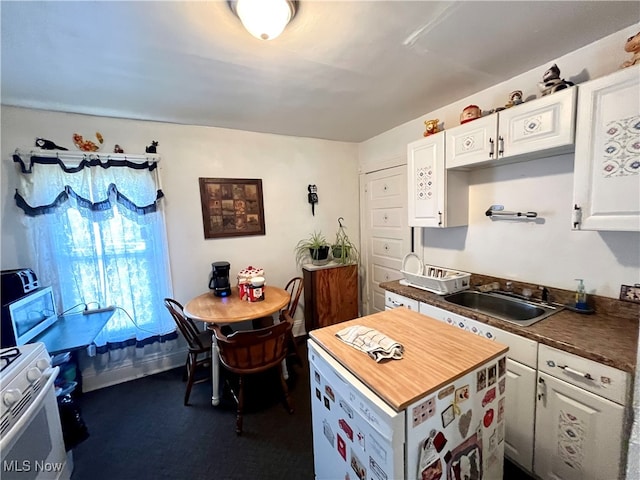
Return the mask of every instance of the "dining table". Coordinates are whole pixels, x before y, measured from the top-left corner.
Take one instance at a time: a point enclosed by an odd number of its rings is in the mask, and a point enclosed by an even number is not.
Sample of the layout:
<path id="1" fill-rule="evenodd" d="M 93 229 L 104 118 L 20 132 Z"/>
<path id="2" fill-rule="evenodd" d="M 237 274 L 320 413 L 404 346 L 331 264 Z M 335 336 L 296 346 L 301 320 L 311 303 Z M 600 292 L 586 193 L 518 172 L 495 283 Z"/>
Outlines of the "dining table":
<path id="1" fill-rule="evenodd" d="M 251 302 L 239 297 L 238 289 L 232 289 L 229 296 L 221 297 L 217 296 L 211 291 L 193 298 L 186 303 L 183 310 L 186 316 L 196 321 L 201 321 L 208 324 L 227 325 L 248 321 L 269 316 L 281 310 L 288 305 L 291 296 L 287 290 L 267 285 L 264 289 L 264 300 Z M 212 405 L 216 406 L 220 403 L 219 376 L 219 362 L 214 360 L 219 359 L 219 351 L 215 337 L 212 333 L 211 371 L 212 375 Z"/>

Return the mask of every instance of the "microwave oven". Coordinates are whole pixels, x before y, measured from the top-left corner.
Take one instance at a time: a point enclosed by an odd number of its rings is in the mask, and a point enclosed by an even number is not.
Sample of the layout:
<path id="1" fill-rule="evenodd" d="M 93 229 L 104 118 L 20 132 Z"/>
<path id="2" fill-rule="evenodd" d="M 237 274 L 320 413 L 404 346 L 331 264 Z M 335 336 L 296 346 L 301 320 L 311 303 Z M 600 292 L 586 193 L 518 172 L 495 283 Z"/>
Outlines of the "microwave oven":
<path id="1" fill-rule="evenodd" d="M 1 343 L 1 349 L 26 344 L 51 325 L 56 322 L 57 318 L 52 288 L 48 286 L 31 292 L 17 300 L 2 306 L 2 320 L 0 337 Z"/>

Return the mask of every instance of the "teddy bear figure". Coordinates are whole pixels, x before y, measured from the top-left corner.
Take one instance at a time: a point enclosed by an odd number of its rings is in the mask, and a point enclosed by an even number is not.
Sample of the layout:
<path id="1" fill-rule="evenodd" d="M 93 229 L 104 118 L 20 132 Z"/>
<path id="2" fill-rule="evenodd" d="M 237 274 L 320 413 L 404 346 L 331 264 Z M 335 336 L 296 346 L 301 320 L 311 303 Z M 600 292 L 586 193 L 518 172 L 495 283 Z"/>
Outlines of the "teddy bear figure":
<path id="1" fill-rule="evenodd" d="M 621 66 L 621 68 L 625 68 L 636 64 L 640 64 L 640 31 L 637 34 L 628 38 L 626 42 L 624 50 L 629 53 L 632 53 L 633 55 L 631 59 L 624 62 Z"/>
<path id="2" fill-rule="evenodd" d="M 425 128 L 424 137 L 440 132 L 439 128 L 438 123 L 439 125 L 439 119 L 431 119 L 433 120 L 428 120 L 424 121 Z"/>

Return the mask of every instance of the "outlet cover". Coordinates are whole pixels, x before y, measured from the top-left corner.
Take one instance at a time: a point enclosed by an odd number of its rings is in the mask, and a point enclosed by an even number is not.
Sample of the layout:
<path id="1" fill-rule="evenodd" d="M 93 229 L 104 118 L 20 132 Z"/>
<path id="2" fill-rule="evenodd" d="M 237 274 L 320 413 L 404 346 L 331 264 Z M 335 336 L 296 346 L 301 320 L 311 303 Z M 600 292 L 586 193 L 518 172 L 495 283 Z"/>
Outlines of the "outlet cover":
<path id="1" fill-rule="evenodd" d="M 620 297 L 619 295 L 620 300 L 628 301 L 636 303 L 640 303 L 640 284 L 636 284 L 633 286 L 621 285 Z"/>

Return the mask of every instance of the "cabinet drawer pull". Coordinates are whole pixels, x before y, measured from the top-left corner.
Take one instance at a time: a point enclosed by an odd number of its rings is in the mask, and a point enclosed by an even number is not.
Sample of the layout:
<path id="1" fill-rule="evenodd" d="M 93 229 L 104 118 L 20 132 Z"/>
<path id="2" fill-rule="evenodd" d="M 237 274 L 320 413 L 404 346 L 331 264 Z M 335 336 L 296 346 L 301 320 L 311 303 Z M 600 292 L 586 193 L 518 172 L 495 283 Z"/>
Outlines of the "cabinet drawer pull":
<path id="1" fill-rule="evenodd" d="M 584 373 L 574 369 L 566 365 L 558 365 L 558 368 L 562 369 L 567 372 L 574 375 L 590 380 L 593 380 L 593 377 L 588 373 Z"/>
<path id="2" fill-rule="evenodd" d="M 543 378 L 538 378 L 537 395 L 537 397 L 539 401 L 543 399 L 545 395 L 546 386 L 545 382 Z"/>
<path id="3" fill-rule="evenodd" d="M 504 156 L 504 138 L 501 136 L 499 136 L 498 141 L 498 155 L 500 155 Z"/>
<path id="4" fill-rule="evenodd" d="M 490 146 L 489 157 L 492 158 L 493 158 L 494 154 L 494 141 L 491 137 L 489 140 Z"/>

